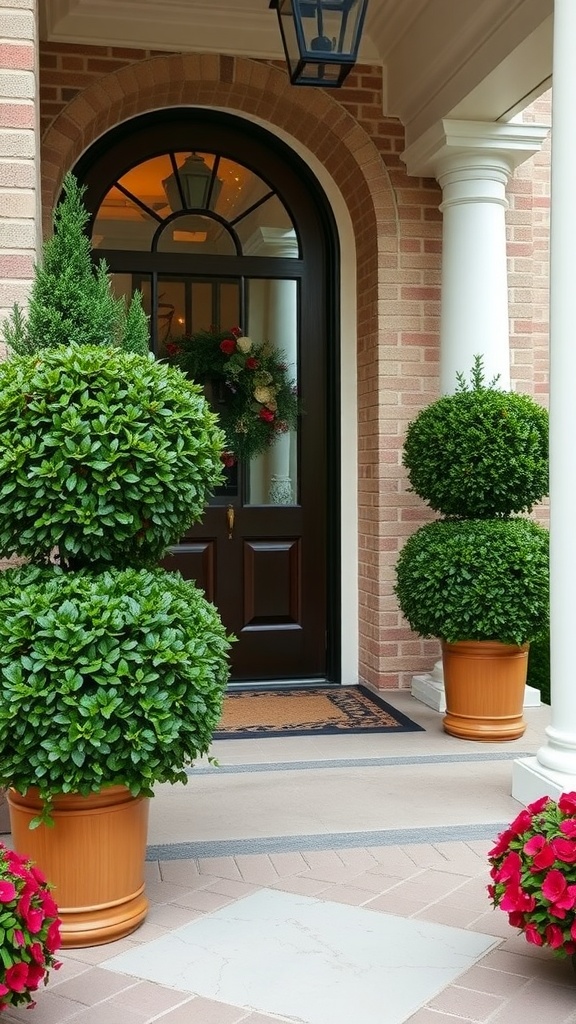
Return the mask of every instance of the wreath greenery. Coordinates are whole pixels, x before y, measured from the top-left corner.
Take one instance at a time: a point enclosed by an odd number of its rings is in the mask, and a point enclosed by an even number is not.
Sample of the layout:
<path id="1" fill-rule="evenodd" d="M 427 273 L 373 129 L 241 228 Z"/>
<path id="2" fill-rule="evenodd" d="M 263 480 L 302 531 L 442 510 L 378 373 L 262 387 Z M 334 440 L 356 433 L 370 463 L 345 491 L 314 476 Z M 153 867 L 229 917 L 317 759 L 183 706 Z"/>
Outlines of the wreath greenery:
<path id="1" fill-rule="evenodd" d="M 224 464 L 231 465 L 237 460 L 247 461 L 261 454 L 274 444 L 280 435 L 296 428 L 299 409 L 296 384 L 288 375 L 288 367 L 281 353 L 268 342 L 255 343 L 237 327 L 222 331 L 215 327 L 166 343 L 167 358 L 198 383 L 222 383 L 221 402 L 217 408 L 221 427 L 226 437 L 226 450 L 223 456 Z"/>

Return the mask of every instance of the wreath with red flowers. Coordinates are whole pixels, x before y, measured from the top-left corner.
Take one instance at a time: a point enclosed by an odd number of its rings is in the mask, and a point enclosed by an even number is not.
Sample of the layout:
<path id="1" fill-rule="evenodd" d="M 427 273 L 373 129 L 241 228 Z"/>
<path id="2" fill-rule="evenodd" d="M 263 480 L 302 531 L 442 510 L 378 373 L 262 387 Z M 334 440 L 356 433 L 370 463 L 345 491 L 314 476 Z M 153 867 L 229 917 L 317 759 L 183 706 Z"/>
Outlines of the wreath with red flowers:
<path id="1" fill-rule="evenodd" d="M 224 463 L 231 466 L 236 460 L 247 461 L 263 453 L 283 434 L 296 428 L 299 408 L 296 384 L 288 375 L 288 366 L 282 354 L 268 342 L 255 343 L 237 327 L 222 331 L 212 327 L 166 344 L 168 359 L 195 381 L 204 385 L 209 382 L 219 385 L 217 410 L 226 439 L 227 449 L 223 456 Z"/>
<path id="2" fill-rule="evenodd" d="M 499 837 L 488 855 L 492 883 L 487 887 L 492 904 L 508 914 L 509 923 L 523 933 L 527 941 L 537 946 L 548 946 L 559 957 L 576 956 L 576 791 L 561 794 L 557 802 L 546 795 L 525 808 Z"/>

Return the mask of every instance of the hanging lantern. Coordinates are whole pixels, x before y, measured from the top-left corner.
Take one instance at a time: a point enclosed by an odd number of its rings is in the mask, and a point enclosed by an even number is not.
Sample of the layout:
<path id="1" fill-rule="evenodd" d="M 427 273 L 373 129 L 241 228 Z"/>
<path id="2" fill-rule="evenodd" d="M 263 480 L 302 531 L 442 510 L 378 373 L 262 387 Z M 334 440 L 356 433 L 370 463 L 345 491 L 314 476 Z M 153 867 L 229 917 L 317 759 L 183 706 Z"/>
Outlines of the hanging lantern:
<path id="1" fill-rule="evenodd" d="M 202 157 L 193 152 L 178 170 L 178 181 L 174 173 L 163 180 L 162 184 L 172 212 L 191 209 L 203 209 L 207 208 L 209 197 L 211 209 L 215 207 L 222 185 L 222 181 L 216 177 L 213 184 L 211 197 L 210 190 L 213 172 Z"/>
<path id="2" fill-rule="evenodd" d="M 269 7 L 277 12 L 281 35 L 292 84 L 327 87 L 340 87 L 357 60 L 359 47 L 368 0 L 270 0 Z"/>

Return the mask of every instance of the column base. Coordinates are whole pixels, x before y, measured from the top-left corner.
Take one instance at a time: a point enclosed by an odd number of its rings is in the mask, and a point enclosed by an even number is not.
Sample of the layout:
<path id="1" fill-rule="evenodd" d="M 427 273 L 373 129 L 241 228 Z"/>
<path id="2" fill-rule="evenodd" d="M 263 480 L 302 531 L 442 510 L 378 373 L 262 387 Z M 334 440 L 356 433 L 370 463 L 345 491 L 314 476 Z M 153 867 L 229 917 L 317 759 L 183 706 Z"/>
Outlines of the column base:
<path id="1" fill-rule="evenodd" d="M 443 680 L 437 676 L 435 668 L 431 673 L 412 676 L 411 691 L 412 696 L 432 709 L 441 713 L 446 713 L 446 701 Z M 526 685 L 523 706 L 524 708 L 541 706 L 540 690 Z"/>
<path id="2" fill-rule="evenodd" d="M 543 796 L 548 795 L 556 800 L 564 792 L 571 792 L 576 790 L 576 775 L 558 772 L 545 768 L 534 756 L 516 760 L 513 764 L 512 789 L 512 797 L 524 806 L 531 803 Z"/>

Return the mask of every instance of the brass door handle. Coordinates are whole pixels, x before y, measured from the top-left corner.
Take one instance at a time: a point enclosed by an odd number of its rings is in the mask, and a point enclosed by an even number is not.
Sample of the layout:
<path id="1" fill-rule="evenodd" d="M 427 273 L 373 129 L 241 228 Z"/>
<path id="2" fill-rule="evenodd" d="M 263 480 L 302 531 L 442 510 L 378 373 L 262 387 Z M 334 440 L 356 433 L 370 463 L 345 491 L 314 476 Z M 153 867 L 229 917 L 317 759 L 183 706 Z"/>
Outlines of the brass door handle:
<path id="1" fill-rule="evenodd" d="M 228 530 L 228 539 L 231 540 L 233 539 L 233 533 L 235 518 L 235 511 L 233 505 L 228 505 L 226 511 L 226 518 Z"/>

